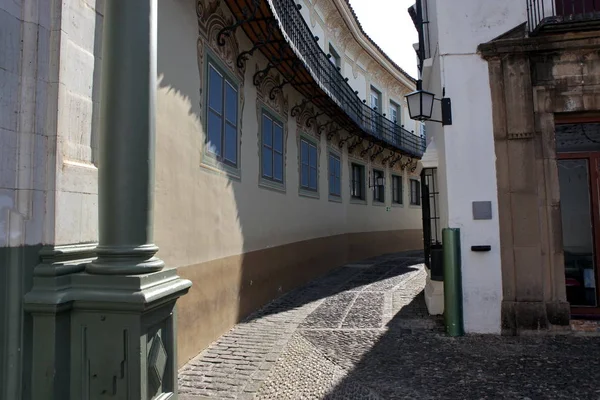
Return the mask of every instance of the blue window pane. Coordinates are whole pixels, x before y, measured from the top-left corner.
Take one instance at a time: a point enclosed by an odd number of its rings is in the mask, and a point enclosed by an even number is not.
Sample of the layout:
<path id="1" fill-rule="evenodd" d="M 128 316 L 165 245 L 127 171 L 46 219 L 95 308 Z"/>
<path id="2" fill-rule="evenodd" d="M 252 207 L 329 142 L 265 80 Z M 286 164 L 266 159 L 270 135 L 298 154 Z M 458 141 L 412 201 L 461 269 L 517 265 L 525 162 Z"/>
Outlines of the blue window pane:
<path id="1" fill-rule="evenodd" d="M 272 150 L 268 148 L 264 147 L 263 148 L 263 156 L 262 160 L 263 168 L 263 176 L 269 177 L 273 177 L 272 158 Z"/>
<path id="2" fill-rule="evenodd" d="M 266 146 L 272 147 L 272 121 L 265 115 L 263 115 L 262 129 L 263 135 L 263 144 L 268 145 Z"/>
<path id="3" fill-rule="evenodd" d="M 237 113 L 238 103 L 237 90 L 233 87 L 227 82 L 226 84 L 225 99 L 225 108 L 226 106 L 225 113 L 226 119 L 230 122 L 235 126 L 237 126 Z"/>
<path id="4" fill-rule="evenodd" d="M 314 168 L 310 168 L 309 174 L 310 172 L 309 179 L 309 187 L 312 189 L 316 189 L 317 187 L 317 170 Z"/>
<path id="5" fill-rule="evenodd" d="M 207 136 L 208 142 L 207 140 L 208 149 L 210 152 L 220 156 L 221 154 L 221 146 L 222 124 L 222 120 L 220 116 L 210 110 L 208 113 L 208 124 L 207 128 L 208 132 Z"/>
<path id="6" fill-rule="evenodd" d="M 334 161 L 335 161 L 334 157 L 330 155 L 329 158 L 329 172 L 330 174 L 334 173 Z"/>
<path id="7" fill-rule="evenodd" d="M 330 179 L 329 182 L 329 192 L 332 194 L 336 194 L 335 189 L 335 184 L 334 179 Z"/>
<path id="8" fill-rule="evenodd" d="M 335 193 L 338 195 L 342 194 L 341 193 L 340 186 L 340 182 L 339 178 L 334 181 L 335 187 Z"/>
<path id="9" fill-rule="evenodd" d="M 283 181 L 283 159 L 282 154 L 274 153 L 273 167 L 274 169 L 273 174 L 273 178 L 276 180 Z"/>
<path id="10" fill-rule="evenodd" d="M 273 123 L 273 145 L 274 149 L 282 153 L 283 153 L 283 132 L 282 127 L 277 124 Z"/>
<path id="11" fill-rule="evenodd" d="M 310 145 L 309 148 L 309 165 L 316 168 L 317 164 L 317 151 L 315 146 Z"/>
<path id="12" fill-rule="evenodd" d="M 301 163 L 304 164 L 308 164 L 308 145 L 305 141 L 301 141 Z"/>
<path id="13" fill-rule="evenodd" d="M 226 124 L 225 131 L 225 144 L 224 155 L 225 159 L 235 164 L 237 163 L 237 129 L 229 124 Z"/>
<path id="14" fill-rule="evenodd" d="M 308 165 L 304 164 L 303 164 L 301 168 L 301 186 L 306 187 L 308 187 L 308 174 L 309 176 L 308 169 Z"/>
<path id="15" fill-rule="evenodd" d="M 209 82 L 208 103 L 211 108 L 220 114 L 222 113 L 223 97 L 223 77 L 211 66 L 209 66 Z"/>

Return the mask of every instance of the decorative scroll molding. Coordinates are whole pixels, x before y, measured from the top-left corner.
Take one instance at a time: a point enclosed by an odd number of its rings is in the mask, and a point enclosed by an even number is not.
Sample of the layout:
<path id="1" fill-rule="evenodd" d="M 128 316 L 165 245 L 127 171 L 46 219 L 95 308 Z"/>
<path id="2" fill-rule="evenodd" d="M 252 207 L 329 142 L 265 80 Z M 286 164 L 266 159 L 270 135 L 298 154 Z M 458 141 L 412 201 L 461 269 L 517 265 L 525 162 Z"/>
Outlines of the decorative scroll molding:
<path id="1" fill-rule="evenodd" d="M 223 41 L 222 46 L 218 42 L 219 32 L 225 28 L 234 24 L 235 20 L 228 10 L 226 15 L 221 1 L 217 0 L 198 0 L 196 8 L 197 12 L 200 36 L 199 43 L 202 39 L 207 46 L 215 52 L 221 61 L 234 73 L 243 81 L 245 69 L 245 63 L 240 68 L 237 64 L 237 57 L 240 52 L 239 45 L 235 34 L 221 36 Z"/>
<path id="2" fill-rule="evenodd" d="M 280 75 L 278 72 L 271 70 L 262 77 L 257 86 L 257 91 L 258 99 L 263 103 L 274 110 L 282 118 L 286 121 L 288 120 L 289 110 L 288 96 L 284 92 L 283 90 L 272 90 L 277 87 L 278 87 L 283 83 Z M 256 72 L 261 71 L 258 63 L 256 66 Z"/>

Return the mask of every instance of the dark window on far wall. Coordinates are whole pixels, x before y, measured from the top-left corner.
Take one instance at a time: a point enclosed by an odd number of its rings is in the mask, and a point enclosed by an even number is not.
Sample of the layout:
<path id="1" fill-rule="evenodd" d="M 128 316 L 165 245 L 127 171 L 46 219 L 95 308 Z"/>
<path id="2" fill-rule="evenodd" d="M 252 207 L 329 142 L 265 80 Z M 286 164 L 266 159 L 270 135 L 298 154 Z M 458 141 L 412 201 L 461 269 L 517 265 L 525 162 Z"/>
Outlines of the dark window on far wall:
<path id="1" fill-rule="evenodd" d="M 411 191 L 410 194 L 410 204 L 413 205 L 420 205 L 421 203 L 420 186 L 420 182 L 417 180 L 411 179 L 410 182 Z"/>
<path id="2" fill-rule="evenodd" d="M 356 164 L 352 164 L 351 167 L 352 172 L 351 177 L 351 197 L 357 199 L 364 199 L 364 166 Z"/>
<path id="3" fill-rule="evenodd" d="M 374 202 L 378 202 L 383 203 L 385 200 L 385 186 L 383 185 L 377 185 L 377 181 L 381 179 L 379 178 L 384 178 L 384 175 L 382 171 L 377 170 L 373 170 L 373 185 L 375 185 L 373 198 Z"/>
<path id="4" fill-rule="evenodd" d="M 392 202 L 395 204 L 403 204 L 403 194 L 402 177 L 400 176 L 392 175 Z"/>

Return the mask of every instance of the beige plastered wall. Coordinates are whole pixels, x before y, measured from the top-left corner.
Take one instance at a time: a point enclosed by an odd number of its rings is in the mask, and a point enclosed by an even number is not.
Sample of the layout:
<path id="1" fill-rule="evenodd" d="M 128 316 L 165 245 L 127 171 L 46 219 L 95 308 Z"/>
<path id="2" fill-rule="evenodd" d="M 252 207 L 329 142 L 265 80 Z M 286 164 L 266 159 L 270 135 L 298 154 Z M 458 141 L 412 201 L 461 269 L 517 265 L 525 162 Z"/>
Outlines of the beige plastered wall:
<path id="1" fill-rule="evenodd" d="M 218 169 L 206 167 L 202 162 L 205 139 L 202 106 L 204 93 L 199 71 L 198 52 L 198 23 L 195 0 L 175 0 L 159 3 L 158 50 L 157 144 L 155 224 L 155 240 L 160 248 L 159 256 L 171 267 L 179 269 L 180 275 L 193 281 L 191 292 L 179 301 L 178 313 L 179 365 L 183 364 L 237 322 L 273 298 L 346 262 L 387 252 L 422 248 L 421 207 L 409 206 L 409 179 L 420 171 L 402 171 L 398 162 L 392 173 L 404 176 L 404 207 L 391 207 L 391 168 L 381 166 L 381 155 L 372 163 L 367 155 L 360 158 L 360 145 L 353 156 L 370 172 L 373 164 L 386 173 L 386 204 L 373 205 L 371 191 L 367 191 L 367 204 L 350 204 L 349 158 L 346 147 L 340 151 L 337 136 L 329 143 L 323 134 L 320 138 L 288 114 L 285 137 L 285 194 L 259 186 L 260 149 L 257 110 L 257 89 L 251 81 L 257 66 L 264 67 L 267 61 L 258 55 L 248 61 L 244 79 L 239 160 L 241 179 L 233 178 Z M 301 131 L 318 142 L 319 166 L 319 199 L 299 195 L 298 144 Z M 331 202 L 328 195 L 328 153 L 330 149 L 340 152 L 342 171 L 342 202 Z M 289 110 L 303 98 L 287 86 L 283 89 Z M 236 34 L 240 51 L 252 47 L 240 29 Z M 226 16 L 230 12 L 222 5 Z"/>

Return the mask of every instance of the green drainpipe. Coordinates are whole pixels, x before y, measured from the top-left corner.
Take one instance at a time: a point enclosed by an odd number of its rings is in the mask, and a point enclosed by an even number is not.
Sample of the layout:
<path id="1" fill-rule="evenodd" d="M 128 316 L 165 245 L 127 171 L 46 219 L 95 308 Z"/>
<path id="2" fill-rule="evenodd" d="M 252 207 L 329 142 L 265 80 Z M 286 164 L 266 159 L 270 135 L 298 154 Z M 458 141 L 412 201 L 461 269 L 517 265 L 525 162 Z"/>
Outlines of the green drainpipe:
<path id="1" fill-rule="evenodd" d="M 460 229 L 450 228 L 444 228 L 443 233 L 444 277 L 444 315 L 446 328 L 446 332 L 453 337 L 464 335 L 462 295 L 461 261 L 460 246 Z"/>

